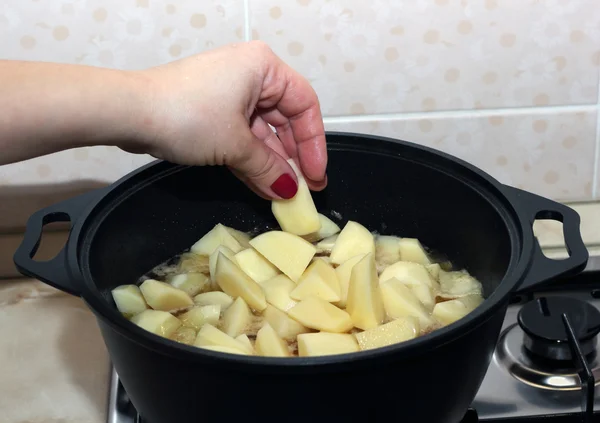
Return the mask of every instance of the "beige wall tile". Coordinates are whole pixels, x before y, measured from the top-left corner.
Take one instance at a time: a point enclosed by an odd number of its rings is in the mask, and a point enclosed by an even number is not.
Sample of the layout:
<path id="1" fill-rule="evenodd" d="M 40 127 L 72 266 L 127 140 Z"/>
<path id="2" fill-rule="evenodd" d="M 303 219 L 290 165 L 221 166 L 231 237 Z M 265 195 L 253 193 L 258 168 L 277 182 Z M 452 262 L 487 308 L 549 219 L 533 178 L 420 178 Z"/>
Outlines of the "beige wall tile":
<path id="1" fill-rule="evenodd" d="M 592 190 L 596 113 L 570 113 L 562 112 L 553 114 L 513 115 L 494 115 L 486 117 L 478 117 L 415 119 L 398 119 L 358 122 L 329 122 L 326 126 L 327 130 L 376 134 L 426 145 L 451 154 L 476 165 L 504 183 L 552 198 L 562 200 L 590 199 Z"/>

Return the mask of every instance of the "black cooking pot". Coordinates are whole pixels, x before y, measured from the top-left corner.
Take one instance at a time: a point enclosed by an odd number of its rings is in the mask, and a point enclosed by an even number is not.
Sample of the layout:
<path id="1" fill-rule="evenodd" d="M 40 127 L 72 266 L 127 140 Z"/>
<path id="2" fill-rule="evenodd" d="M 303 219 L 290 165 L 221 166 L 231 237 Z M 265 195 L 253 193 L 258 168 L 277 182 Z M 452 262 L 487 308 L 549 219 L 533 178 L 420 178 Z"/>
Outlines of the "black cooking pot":
<path id="1" fill-rule="evenodd" d="M 410 143 L 356 134 L 328 133 L 329 185 L 324 192 L 313 194 L 318 208 L 322 213 L 340 212 L 344 222 L 351 219 L 381 233 L 418 238 L 427 246 L 446 255 L 457 267 L 464 267 L 482 282 L 486 301 L 468 316 L 449 326 L 414 340 L 380 349 L 344 355 L 308 358 L 267 358 L 230 355 L 198 349 L 152 335 L 123 318 L 116 309 L 109 291 L 122 284 L 129 284 L 154 267 L 186 249 L 219 222 L 241 230 L 268 229 L 276 226 L 268 201 L 259 198 L 222 167 L 188 167 L 159 161 L 142 167 L 109 186 L 41 210 L 29 219 L 25 237 L 13 259 L 21 272 L 74 295 L 81 296 L 95 314 L 114 365 L 135 408 L 151 423 L 230 421 L 341 422 L 389 421 L 434 423 L 459 422 L 472 401 L 488 368 L 511 294 L 583 269 L 589 256 L 580 236 L 578 214 L 568 207 L 530 193 L 502 185 L 479 169 L 448 155 Z M 535 219 L 561 220 L 570 257 L 559 261 L 548 259 L 542 253 L 531 229 Z M 72 221 L 70 240 L 55 259 L 45 262 L 32 261 L 45 223 Z"/>

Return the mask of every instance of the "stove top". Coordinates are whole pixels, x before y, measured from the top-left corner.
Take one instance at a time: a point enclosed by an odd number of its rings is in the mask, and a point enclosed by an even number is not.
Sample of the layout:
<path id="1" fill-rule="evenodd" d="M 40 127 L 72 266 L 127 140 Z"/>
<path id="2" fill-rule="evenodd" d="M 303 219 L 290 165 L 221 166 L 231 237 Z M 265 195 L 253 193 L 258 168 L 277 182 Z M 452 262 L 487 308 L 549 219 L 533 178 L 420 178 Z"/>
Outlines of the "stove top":
<path id="1" fill-rule="evenodd" d="M 555 422 L 560 423 L 600 421 L 600 341 L 600 275 L 600 257 L 590 257 L 590 263 L 581 275 L 553 283 L 547 290 L 515 296 L 509 307 L 491 364 L 474 402 L 461 423 L 498 423 L 502 422 L 519 423 Z M 108 423 L 145 423 L 137 414 L 113 369 L 109 396 Z"/>

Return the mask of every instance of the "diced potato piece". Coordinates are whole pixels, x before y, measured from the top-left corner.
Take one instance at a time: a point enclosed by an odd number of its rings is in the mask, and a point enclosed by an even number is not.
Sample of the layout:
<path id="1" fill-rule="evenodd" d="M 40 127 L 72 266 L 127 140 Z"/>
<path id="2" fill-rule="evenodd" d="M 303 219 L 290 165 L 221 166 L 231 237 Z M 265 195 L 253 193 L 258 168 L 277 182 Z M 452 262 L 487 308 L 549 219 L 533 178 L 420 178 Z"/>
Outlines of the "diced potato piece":
<path id="1" fill-rule="evenodd" d="M 212 289 L 218 289 L 218 285 L 216 283 L 216 268 L 219 254 L 222 254 L 235 263 L 236 263 L 235 254 L 230 248 L 224 246 L 220 246 L 209 256 L 209 265 L 210 277 L 213 282 Z"/>
<path id="2" fill-rule="evenodd" d="M 441 270 L 439 274 L 440 290 L 438 294 L 441 298 L 454 298 L 471 295 L 482 295 L 482 284 L 474 278 L 465 270 L 448 272 Z"/>
<path id="3" fill-rule="evenodd" d="M 303 300 L 288 311 L 288 315 L 306 327 L 322 331 L 337 333 L 349 331 L 353 326 L 352 320 L 349 314 L 326 301 L 314 297 L 310 297 Z"/>
<path id="4" fill-rule="evenodd" d="M 300 237 L 292 234 L 280 231 L 271 231 L 262 234 L 252 239 L 250 243 L 257 251 L 291 279 L 293 281 L 297 283 L 316 252 L 316 247 Z"/>
<path id="5" fill-rule="evenodd" d="M 180 315 L 179 318 L 185 327 L 189 327 L 198 330 L 206 323 L 213 325 L 218 323 L 220 315 L 220 305 L 207 305 L 205 306 L 197 306 Z"/>
<path id="6" fill-rule="evenodd" d="M 186 293 L 166 283 L 151 279 L 147 279 L 140 286 L 141 292 L 147 304 L 155 310 L 168 311 L 174 311 L 184 309 L 193 305 L 194 303 L 191 297 Z"/>
<path id="7" fill-rule="evenodd" d="M 241 351 L 240 353 L 247 353 L 247 346 L 226 334 L 210 324 L 205 324 L 199 331 L 193 346 L 200 347 L 224 347 L 234 349 Z"/>
<path id="8" fill-rule="evenodd" d="M 429 287 L 423 284 L 413 285 L 409 285 L 405 284 L 411 291 L 426 309 L 430 314 L 435 304 L 436 300 L 434 291 Z"/>
<path id="9" fill-rule="evenodd" d="M 383 325 L 355 334 L 361 351 L 383 347 L 413 339 L 418 335 L 420 331 L 419 322 L 417 318 L 410 316 L 397 319 Z"/>
<path id="10" fill-rule="evenodd" d="M 256 338 L 255 347 L 257 354 L 261 356 L 282 357 L 288 357 L 291 355 L 285 341 L 279 337 L 275 330 L 267 323 L 258 331 Z"/>
<path id="11" fill-rule="evenodd" d="M 188 252 L 181 255 L 179 262 L 179 272 L 184 273 L 198 273 L 209 274 L 209 257 Z"/>
<path id="12" fill-rule="evenodd" d="M 291 318 L 284 312 L 270 305 L 268 305 L 263 314 L 265 321 L 270 324 L 280 337 L 287 340 L 294 340 L 298 334 L 310 332 L 310 329 L 304 326 L 297 321 Z"/>
<path id="13" fill-rule="evenodd" d="M 260 283 L 270 279 L 280 274 L 279 270 L 271 263 L 255 250 L 252 247 L 239 252 L 235 256 L 235 261 L 244 272 L 257 282 Z"/>
<path id="14" fill-rule="evenodd" d="M 303 238 L 312 243 L 319 241 L 332 236 L 340 232 L 340 228 L 337 224 L 327 217 L 319 213 L 319 218 L 321 227 L 318 231 L 305 236 Z"/>
<path id="15" fill-rule="evenodd" d="M 157 335 L 168 338 L 182 325 L 182 322 L 177 318 L 171 314 L 165 311 L 147 309 L 136 315 L 131 318 L 131 322 L 144 329 Z"/>
<path id="16" fill-rule="evenodd" d="M 330 257 L 333 263 L 340 264 L 349 259 L 355 256 L 364 254 L 375 253 L 375 243 L 373 235 L 363 226 L 356 222 L 352 221 L 348 221 L 344 228 L 339 234 L 331 253 Z"/>
<path id="17" fill-rule="evenodd" d="M 332 250 L 339 235 L 335 235 L 331 236 L 324 239 L 320 241 L 316 244 L 317 252 L 317 253 L 321 254 L 323 253 L 330 254 Z"/>
<path id="18" fill-rule="evenodd" d="M 126 318 L 130 318 L 149 308 L 138 286 L 134 285 L 122 285 L 112 290 L 112 296 L 118 309 Z"/>
<path id="19" fill-rule="evenodd" d="M 194 296 L 198 294 L 210 285 L 210 280 L 205 274 L 201 273 L 186 273 L 174 276 L 169 283 L 176 288 L 181 290 L 185 292 L 190 296 Z"/>
<path id="20" fill-rule="evenodd" d="M 335 270 L 328 264 L 321 260 L 317 260 L 310 265 L 306 270 L 299 281 L 297 286 L 290 294 L 291 298 L 299 301 L 312 296 L 322 299 L 329 302 L 335 302 L 340 301 L 340 287 Z"/>
<path id="21" fill-rule="evenodd" d="M 238 336 L 235 339 L 244 345 L 249 352 L 254 353 L 254 347 L 252 343 L 246 334 L 242 334 Z"/>
<path id="22" fill-rule="evenodd" d="M 340 300 L 335 305 L 345 309 L 347 300 L 351 274 L 353 267 L 366 255 L 358 255 L 347 260 L 340 265 L 335 270 L 338 280 L 340 287 Z"/>
<path id="23" fill-rule="evenodd" d="M 261 287 L 245 273 L 232 261 L 222 254 L 218 258 L 216 270 L 216 281 L 223 291 L 233 297 L 242 297 L 245 301 L 252 309 L 260 311 L 264 310 L 267 305 L 266 299 Z"/>
<path id="24" fill-rule="evenodd" d="M 471 295 L 469 296 L 447 301 L 441 302 L 435 305 L 431 316 L 444 326 L 449 325 L 461 319 L 474 310 L 477 306 L 483 302 L 483 298 L 479 295 Z"/>
<path id="25" fill-rule="evenodd" d="M 400 243 L 399 245 L 400 238 L 395 236 L 384 236 L 382 235 L 377 237 L 375 241 L 376 257 L 376 262 L 386 267 L 399 261 L 400 261 Z"/>
<path id="26" fill-rule="evenodd" d="M 353 325 L 358 328 L 365 330 L 375 327 L 382 323 L 385 317 L 385 313 L 376 271 L 376 266 L 373 253 L 369 253 L 358 262 L 353 268 L 351 274 L 346 309 L 352 318 Z"/>
<path id="27" fill-rule="evenodd" d="M 388 316 L 393 319 L 409 316 L 417 317 L 421 328 L 431 327 L 434 323 L 427 310 L 413 293 L 410 288 L 397 279 L 393 278 L 384 282 L 380 285 L 381 293 L 383 300 L 385 310 Z"/>
<path id="28" fill-rule="evenodd" d="M 435 282 L 423 265 L 417 263 L 411 262 L 400 261 L 386 268 L 381 274 L 379 278 L 380 283 L 390 279 L 395 278 L 408 285 L 413 285 L 424 284 L 431 288 L 433 287 Z"/>
<path id="29" fill-rule="evenodd" d="M 199 346 L 199 348 L 224 353 L 243 355 L 253 355 L 249 352 L 238 348 L 234 348 L 229 346 L 213 345 L 206 345 L 204 346 Z"/>
<path id="30" fill-rule="evenodd" d="M 287 276 L 280 274 L 269 280 L 262 283 L 261 285 L 265 294 L 266 299 L 268 303 L 283 311 L 287 311 L 298 303 L 290 297 L 290 293 L 296 288 L 296 284 L 292 281 Z"/>
<path id="31" fill-rule="evenodd" d="M 181 326 L 169 337 L 174 341 L 188 345 L 193 345 L 194 342 L 197 335 L 196 331 L 192 328 L 183 326 Z"/>
<path id="32" fill-rule="evenodd" d="M 404 261 L 413 262 L 425 265 L 431 264 L 431 261 L 428 255 L 418 239 L 410 238 L 402 238 L 399 242 L 401 260 Z"/>
<path id="33" fill-rule="evenodd" d="M 207 233 L 191 247 L 190 252 L 201 255 L 209 256 L 220 246 L 224 246 L 229 248 L 235 253 L 241 251 L 243 247 L 233 234 L 228 230 L 229 228 L 221 224 L 217 224 Z"/>
<path id="34" fill-rule="evenodd" d="M 318 260 L 322 261 L 331 266 L 332 266 L 332 263 L 329 257 L 327 256 L 316 256 L 311 260 L 311 264 Z"/>
<path id="35" fill-rule="evenodd" d="M 354 335 L 346 334 L 321 332 L 319 333 L 309 333 L 299 335 L 297 339 L 298 345 L 298 352 L 300 357 L 332 355 L 350 353 L 359 351 L 359 346 Z"/>
<path id="36" fill-rule="evenodd" d="M 298 180 L 298 191 L 292 199 L 272 200 L 272 212 L 283 231 L 297 235 L 307 235 L 316 232 L 320 229 L 321 225 L 320 219 L 309 188 L 302 174 L 291 158 L 288 162 L 295 172 Z"/>
<path id="37" fill-rule="evenodd" d="M 234 338 L 240 335 L 251 322 L 252 316 L 250 309 L 242 297 L 238 297 L 235 301 L 224 314 L 222 324 L 222 329 L 225 333 Z"/>
<path id="38" fill-rule="evenodd" d="M 250 242 L 251 237 L 250 235 L 244 232 L 235 229 L 230 227 L 225 226 L 226 230 L 237 240 L 243 249 L 246 249 L 250 247 L 249 240 Z"/>
<path id="39" fill-rule="evenodd" d="M 219 291 L 213 291 L 200 294 L 196 295 L 193 300 L 195 304 L 200 306 L 209 305 L 219 305 L 222 311 L 226 310 L 233 302 L 233 298 L 229 295 L 223 292 Z"/>
<path id="40" fill-rule="evenodd" d="M 435 280 L 439 280 L 439 276 L 440 272 L 441 269 L 440 264 L 436 263 L 428 265 L 425 266 L 426 269 Z"/>

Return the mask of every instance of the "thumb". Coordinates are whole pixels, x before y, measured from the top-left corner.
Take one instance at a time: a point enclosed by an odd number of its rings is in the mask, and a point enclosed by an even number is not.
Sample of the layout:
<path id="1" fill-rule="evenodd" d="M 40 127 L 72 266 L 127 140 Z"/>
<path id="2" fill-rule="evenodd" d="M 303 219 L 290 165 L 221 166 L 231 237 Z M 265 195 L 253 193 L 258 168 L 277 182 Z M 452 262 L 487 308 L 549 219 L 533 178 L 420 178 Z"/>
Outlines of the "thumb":
<path id="1" fill-rule="evenodd" d="M 227 165 L 233 169 L 236 174 L 240 175 L 242 180 L 252 187 L 252 189 L 259 191 L 268 197 L 274 199 L 289 199 L 295 196 L 298 189 L 298 184 L 297 177 L 293 169 L 287 161 L 274 150 L 248 130 L 244 136 L 247 137 L 246 142 L 242 142 L 243 147 L 242 151 L 232 152 L 231 159 Z"/>

